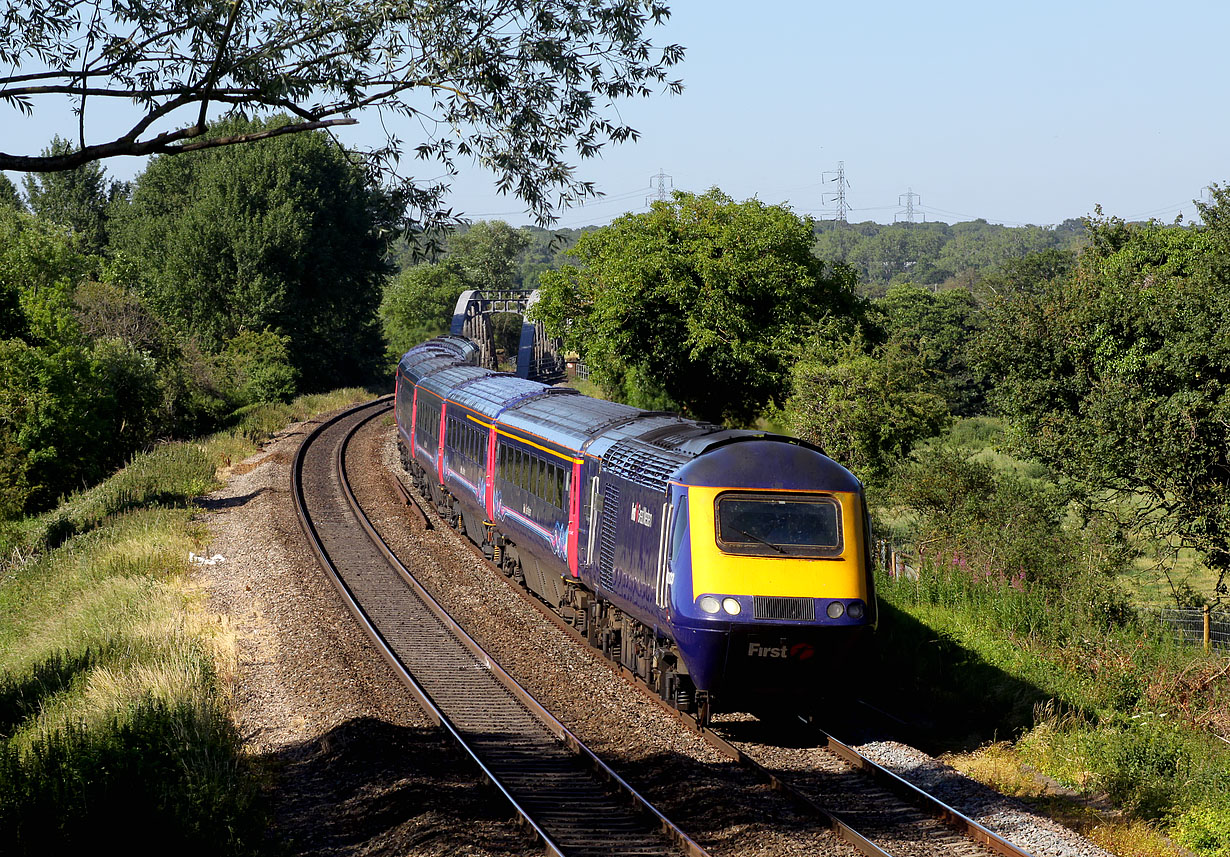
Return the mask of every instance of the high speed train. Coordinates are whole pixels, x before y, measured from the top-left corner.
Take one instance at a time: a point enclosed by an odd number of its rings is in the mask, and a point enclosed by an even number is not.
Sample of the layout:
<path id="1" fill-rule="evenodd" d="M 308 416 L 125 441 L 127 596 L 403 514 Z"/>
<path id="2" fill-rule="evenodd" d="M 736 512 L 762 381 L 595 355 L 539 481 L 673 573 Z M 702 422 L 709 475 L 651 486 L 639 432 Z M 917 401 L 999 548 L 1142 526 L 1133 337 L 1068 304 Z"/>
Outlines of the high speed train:
<path id="1" fill-rule="evenodd" d="M 417 486 L 449 520 L 482 547 L 486 556 L 570 620 L 596 646 L 647 682 L 670 703 L 705 720 L 716 710 L 753 710 L 771 704 L 805 703 L 833 687 L 851 650 L 877 620 L 864 488 L 852 474 L 805 441 L 764 432 L 735 430 L 583 396 L 572 388 L 546 385 L 476 366 L 477 345 L 454 335 L 427 342 L 405 353 L 396 370 L 395 418 L 403 462 Z"/>

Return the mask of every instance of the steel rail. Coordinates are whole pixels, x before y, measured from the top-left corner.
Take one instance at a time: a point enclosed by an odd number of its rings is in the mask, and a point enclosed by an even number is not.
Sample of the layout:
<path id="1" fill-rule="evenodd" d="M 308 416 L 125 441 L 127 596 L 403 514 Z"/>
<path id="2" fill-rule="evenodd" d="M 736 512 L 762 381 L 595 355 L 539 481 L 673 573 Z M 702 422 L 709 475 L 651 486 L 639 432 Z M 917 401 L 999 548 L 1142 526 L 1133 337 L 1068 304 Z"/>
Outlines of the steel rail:
<path id="1" fill-rule="evenodd" d="M 818 745 L 870 777 L 898 797 L 930 817 L 1005 857 L 1033 857 L 1032 853 L 1017 846 L 819 728 L 811 725 L 817 736 Z M 788 780 L 773 772 L 710 728 L 701 725 L 696 718 L 671 706 L 641 678 L 618 662 L 606 659 L 605 664 L 715 749 L 761 776 L 773 789 L 785 794 L 809 811 L 819 814 L 835 833 L 870 857 L 882 857 L 886 852 Z M 502 574 L 496 574 L 515 592 L 573 640 L 593 650 L 589 640 L 559 614 L 515 582 Z M 401 495 L 412 501 L 421 515 L 428 516 L 425 507 L 397 480 Z M 492 568 L 490 561 L 469 540 L 461 537 L 465 547 Z"/>
<path id="2" fill-rule="evenodd" d="M 707 853 L 619 776 L 544 708 L 472 639 L 427 592 L 385 544 L 360 506 L 346 476 L 345 453 L 351 439 L 361 427 L 389 409 L 388 396 L 350 408 L 318 426 L 301 444 L 292 469 L 292 493 L 301 526 L 322 567 L 352 613 L 433 721 L 444 728 L 542 841 L 550 854 L 563 856 L 569 852 L 556 842 L 486 762 L 393 651 L 336 569 L 309 515 L 301 477 L 307 449 L 326 429 L 366 408 L 376 409 L 351 428 L 337 448 L 334 461 L 342 491 L 358 522 L 372 543 L 404 582 L 411 588 L 424 604 L 509 693 L 523 705 L 545 728 L 603 779 L 615 786 L 635 809 L 657 821 L 660 832 L 691 857 L 707 857 Z"/>

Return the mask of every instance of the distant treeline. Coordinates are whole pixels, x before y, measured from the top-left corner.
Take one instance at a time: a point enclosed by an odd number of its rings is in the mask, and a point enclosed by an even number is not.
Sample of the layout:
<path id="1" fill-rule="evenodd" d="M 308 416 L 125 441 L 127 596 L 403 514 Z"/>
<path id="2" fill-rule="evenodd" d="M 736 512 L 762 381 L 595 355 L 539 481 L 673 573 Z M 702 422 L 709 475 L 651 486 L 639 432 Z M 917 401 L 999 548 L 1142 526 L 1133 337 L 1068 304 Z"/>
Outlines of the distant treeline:
<path id="1" fill-rule="evenodd" d="M 857 272 L 860 292 L 869 297 L 883 296 L 891 284 L 906 283 L 943 288 L 970 288 L 984 275 L 1000 270 L 1006 262 L 1049 250 L 1076 251 L 1084 245 L 1087 233 L 1084 219 L 1071 218 L 1056 226 L 1002 226 L 981 219 L 951 224 L 940 222 L 881 224 L 869 221 L 855 223 L 827 220 L 813 221 L 815 256 L 826 263 L 845 263 Z M 510 287 L 536 289 L 541 272 L 558 269 L 566 260 L 565 252 L 573 247 L 582 235 L 609 227 L 589 226 L 573 229 L 549 229 L 525 225 L 515 230 L 525 239 L 524 247 L 511 269 Z M 396 242 L 389 259 L 399 271 L 426 262 L 439 262 L 450 255 L 449 236 L 439 236 L 428 250 L 424 241 L 415 246 L 403 239 Z M 451 236 L 463 236 L 470 227 L 462 225 Z"/>

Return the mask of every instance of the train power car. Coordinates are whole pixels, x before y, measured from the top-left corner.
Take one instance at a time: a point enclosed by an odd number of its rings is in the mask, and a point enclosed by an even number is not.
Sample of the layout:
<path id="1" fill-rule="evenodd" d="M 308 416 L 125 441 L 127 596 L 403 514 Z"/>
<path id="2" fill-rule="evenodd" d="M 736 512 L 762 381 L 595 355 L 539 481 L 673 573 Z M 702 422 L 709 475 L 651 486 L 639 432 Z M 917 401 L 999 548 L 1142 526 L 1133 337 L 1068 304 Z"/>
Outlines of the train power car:
<path id="1" fill-rule="evenodd" d="M 863 486 L 854 476 L 806 442 L 762 432 L 729 430 L 662 412 L 650 412 L 477 367 L 475 345 L 462 337 L 443 337 L 413 348 L 398 363 L 395 414 L 403 462 L 418 488 L 495 563 L 564 615 L 595 645 L 646 681 L 671 703 L 706 720 L 715 709 L 753 710 L 777 703 L 803 703 L 834 688 L 845 654 L 877 622 Z"/>

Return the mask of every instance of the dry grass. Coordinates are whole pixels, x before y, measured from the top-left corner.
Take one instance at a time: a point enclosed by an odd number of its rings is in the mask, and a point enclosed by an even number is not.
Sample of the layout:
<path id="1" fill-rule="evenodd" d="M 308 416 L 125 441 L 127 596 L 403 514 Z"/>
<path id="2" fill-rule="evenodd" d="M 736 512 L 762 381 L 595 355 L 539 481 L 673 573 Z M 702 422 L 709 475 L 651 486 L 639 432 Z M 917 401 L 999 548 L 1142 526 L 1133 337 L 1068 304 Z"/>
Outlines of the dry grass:
<path id="1" fill-rule="evenodd" d="M 1149 823 L 1124 817 L 1101 801 L 1083 796 L 1040 774 L 1027 760 L 1028 756 L 1010 742 L 996 742 L 969 753 L 945 755 L 944 761 L 973 779 L 1002 793 L 1016 797 L 1026 804 L 1087 837 L 1096 844 L 1119 857 L 1191 857 L 1190 852 L 1174 843 Z"/>

